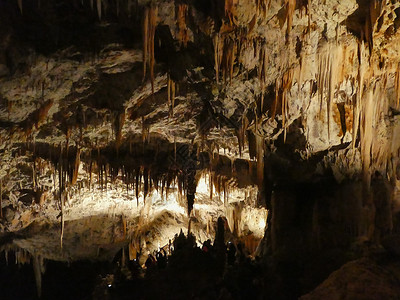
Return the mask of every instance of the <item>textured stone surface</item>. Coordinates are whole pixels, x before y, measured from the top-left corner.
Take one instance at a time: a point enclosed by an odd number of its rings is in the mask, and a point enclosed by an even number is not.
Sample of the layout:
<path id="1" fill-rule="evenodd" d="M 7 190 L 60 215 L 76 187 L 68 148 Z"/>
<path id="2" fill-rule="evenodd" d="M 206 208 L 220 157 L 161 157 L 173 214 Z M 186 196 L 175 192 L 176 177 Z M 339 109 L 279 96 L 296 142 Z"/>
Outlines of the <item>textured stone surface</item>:
<path id="1" fill-rule="evenodd" d="M 369 259 L 360 259 L 346 264 L 338 270 L 331 274 L 323 283 L 310 293 L 299 298 L 303 300 L 308 299 L 398 299 L 400 292 L 398 284 L 399 282 L 399 264 L 387 264 L 381 265 L 374 261 Z"/>
<path id="2" fill-rule="evenodd" d="M 241 233 L 261 235 L 265 222 L 255 229 L 249 220 L 244 224 L 253 209 L 257 220 L 266 212 L 255 208 L 262 205 L 269 209 L 280 205 L 271 203 L 285 186 L 315 185 L 333 179 L 338 189 L 330 199 L 332 206 L 324 212 L 322 203 L 298 206 L 313 209 L 313 213 L 305 209 L 296 211 L 314 216 L 314 234 L 318 234 L 320 215 L 328 214 L 336 225 L 342 213 L 355 233 L 351 237 L 379 240 L 393 228 L 391 207 L 397 212 L 399 207 L 398 178 L 400 77 L 399 72 L 399 3 L 395 1 L 295 1 L 291 0 L 199 1 L 184 3 L 169 1 L 97 1 L 91 8 L 91 1 L 26 2 L 0 0 L 0 182 L 4 217 L 1 224 L 2 231 L 17 231 L 37 220 L 57 223 L 61 208 L 64 221 L 87 216 L 96 205 L 96 197 L 109 193 L 119 200 L 137 202 L 133 217 L 164 207 L 167 190 L 176 196 L 173 215 L 187 228 L 189 223 L 187 215 L 194 206 L 192 216 L 201 228 L 199 236 L 211 236 L 218 214 L 225 215 L 232 231 L 242 228 Z M 156 191 L 160 196 L 153 210 L 146 200 Z M 195 191 L 201 179 L 207 178 L 208 191 Z M 335 199 L 355 199 L 347 205 L 339 201 L 335 209 Z M 95 213 L 109 213 L 109 205 L 104 205 Z M 278 211 L 275 226 L 279 226 L 281 218 Z M 211 207 L 213 212 L 210 220 L 206 213 Z M 339 237 L 332 233 L 331 244 Z M 377 186 L 373 186 L 374 180 L 381 180 Z"/>

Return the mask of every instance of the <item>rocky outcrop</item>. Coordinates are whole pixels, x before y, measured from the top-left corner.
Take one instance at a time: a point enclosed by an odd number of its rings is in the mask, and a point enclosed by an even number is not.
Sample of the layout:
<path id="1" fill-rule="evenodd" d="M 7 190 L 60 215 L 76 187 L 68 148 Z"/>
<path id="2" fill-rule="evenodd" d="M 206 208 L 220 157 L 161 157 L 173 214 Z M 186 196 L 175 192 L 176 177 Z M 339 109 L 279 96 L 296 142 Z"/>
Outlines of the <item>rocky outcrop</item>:
<path id="1" fill-rule="evenodd" d="M 400 270 L 398 262 L 378 262 L 372 259 L 364 259 L 351 262 L 346 264 L 338 270 L 331 274 L 323 283 L 310 293 L 301 297 L 302 300 L 321 299 L 394 299 L 398 299 L 400 294 L 399 284 L 400 276 Z"/>

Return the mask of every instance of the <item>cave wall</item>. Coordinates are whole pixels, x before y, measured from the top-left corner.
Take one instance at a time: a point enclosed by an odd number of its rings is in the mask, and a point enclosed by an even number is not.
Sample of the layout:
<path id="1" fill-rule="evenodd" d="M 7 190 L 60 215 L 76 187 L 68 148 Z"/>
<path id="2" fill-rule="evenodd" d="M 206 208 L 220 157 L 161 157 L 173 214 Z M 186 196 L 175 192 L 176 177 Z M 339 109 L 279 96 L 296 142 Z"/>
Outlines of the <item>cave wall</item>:
<path id="1" fill-rule="evenodd" d="M 265 252 L 277 253 L 304 247 L 308 249 L 348 246 L 356 241 L 365 240 L 377 242 L 392 231 L 392 213 L 398 213 L 399 100 L 400 96 L 399 55 L 399 33 L 400 3 L 393 1 L 276 0 L 238 1 L 232 0 L 199 2 L 105 0 L 93 1 L 0 1 L 0 181 L 3 206 L 23 209 L 26 221 L 12 225 L 13 218 L 3 220 L 1 228 L 18 230 L 30 223 L 32 216 L 40 215 L 40 208 L 28 216 L 26 212 L 31 203 L 63 206 L 64 199 L 78 198 L 79 192 L 89 193 L 93 186 L 105 190 L 119 181 L 136 195 L 136 202 L 156 188 L 162 189 L 176 182 L 176 187 L 188 203 L 181 202 L 189 214 L 196 202 L 193 198 L 200 172 L 209 172 L 211 184 L 218 194 L 229 195 L 226 191 L 257 186 L 259 193 L 251 207 L 264 206 L 270 209 Z"/>

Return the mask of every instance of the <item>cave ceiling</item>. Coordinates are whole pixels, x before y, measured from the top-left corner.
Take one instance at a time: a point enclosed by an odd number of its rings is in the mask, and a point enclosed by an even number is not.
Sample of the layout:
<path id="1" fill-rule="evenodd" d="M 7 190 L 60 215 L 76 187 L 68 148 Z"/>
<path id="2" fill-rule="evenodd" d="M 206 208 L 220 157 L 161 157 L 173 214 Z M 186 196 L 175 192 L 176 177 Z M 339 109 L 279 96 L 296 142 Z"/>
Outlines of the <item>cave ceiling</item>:
<path id="1" fill-rule="evenodd" d="M 400 125 L 400 52 L 400 3 L 396 1 L 272 0 L 145 1 L 118 0 L 0 1 L 0 172 L 2 212 L 1 230 L 17 232 L 40 220 L 52 223 L 61 222 L 85 222 L 97 214 L 112 214 L 122 226 L 122 240 L 128 228 L 135 233 L 152 231 L 164 244 L 174 232 L 162 233 L 169 226 L 188 225 L 187 215 L 191 214 L 197 236 L 204 240 L 214 235 L 213 223 L 219 215 L 225 215 L 232 231 L 255 234 L 260 239 L 265 228 L 267 187 L 278 183 L 299 184 L 332 178 L 338 182 L 349 180 L 363 181 L 367 187 L 374 172 L 380 172 L 396 186 L 397 178 Z M 35 248 L 27 239 L 19 243 Z M 66 240 L 73 239 L 65 228 Z M 247 218 L 246 226 L 238 224 Z M 130 223 L 124 219 L 129 213 Z"/>

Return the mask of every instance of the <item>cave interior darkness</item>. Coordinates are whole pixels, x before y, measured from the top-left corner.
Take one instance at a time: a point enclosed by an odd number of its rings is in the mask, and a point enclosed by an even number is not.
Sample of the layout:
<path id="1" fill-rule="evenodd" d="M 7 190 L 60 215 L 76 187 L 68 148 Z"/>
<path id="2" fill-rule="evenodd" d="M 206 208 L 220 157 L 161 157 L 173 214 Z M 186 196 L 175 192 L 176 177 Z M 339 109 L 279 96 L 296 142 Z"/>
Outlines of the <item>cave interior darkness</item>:
<path id="1" fill-rule="evenodd" d="M 0 0 L 0 299 L 400 299 L 400 19 L 400 2 L 391 0 Z"/>

